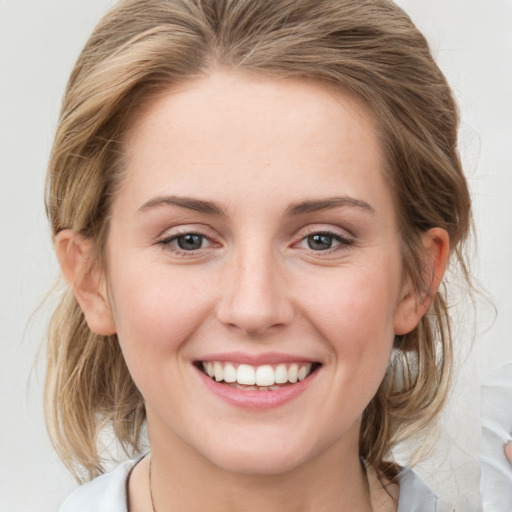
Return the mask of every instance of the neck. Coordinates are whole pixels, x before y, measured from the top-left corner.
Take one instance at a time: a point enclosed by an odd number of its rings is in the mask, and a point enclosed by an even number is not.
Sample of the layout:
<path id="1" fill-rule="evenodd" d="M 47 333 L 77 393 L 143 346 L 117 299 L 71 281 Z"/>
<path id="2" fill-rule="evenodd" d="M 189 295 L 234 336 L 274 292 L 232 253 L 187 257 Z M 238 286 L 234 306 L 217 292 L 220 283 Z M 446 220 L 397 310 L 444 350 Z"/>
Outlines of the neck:
<path id="1" fill-rule="evenodd" d="M 254 512 L 264 510 L 271 512 L 327 512 L 340 511 L 371 512 L 371 508 L 367 480 L 357 452 L 357 439 L 345 439 L 304 463 L 284 472 L 271 474 L 244 474 L 228 471 L 213 464 L 176 438 L 171 443 L 150 432 L 152 447 L 151 464 L 152 468 L 151 491 L 149 487 L 149 461 L 142 461 L 130 481 L 130 512 L 152 512 L 150 490 L 153 495 L 155 512 L 170 512 L 186 510 L 192 512 L 207 510 L 211 512 Z"/>

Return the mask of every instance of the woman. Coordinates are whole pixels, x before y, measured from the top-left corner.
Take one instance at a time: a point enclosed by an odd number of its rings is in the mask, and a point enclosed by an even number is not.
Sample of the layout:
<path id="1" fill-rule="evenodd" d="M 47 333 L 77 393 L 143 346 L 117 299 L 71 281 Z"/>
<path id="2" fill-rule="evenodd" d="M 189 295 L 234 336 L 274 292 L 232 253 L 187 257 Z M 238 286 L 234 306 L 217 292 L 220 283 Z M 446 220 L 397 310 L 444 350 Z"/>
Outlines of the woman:
<path id="1" fill-rule="evenodd" d="M 136 452 L 146 423 L 152 454 L 132 461 L 82 487 L 68 499 L 62 510 L 236 510 L 436 510 L 436 498 L 412 471 L 398 467 L 389 454 L 394 444 L 431 425 L 441 409 L 447 393 L 451 363 L 450 323 L 441 283 L 449 257 L 464 270 L 463 244 L 468 232 L 470 200 L 456 149 L 458 115 L 447 83 L 432 59 L 425 40 L 405 14 L 389 1 L 129 1 L 120 2 L 102 21 L 87 44 L 70 78 L 50 164 L 46 201 L 59 261 L 70 285 L 50 325 L 47 401 L 49 424 L 57 451 L 78 477 L 89 479 L 103 472 L 97 443 L 103 426 L 111 425 L 119 442 Z"/>

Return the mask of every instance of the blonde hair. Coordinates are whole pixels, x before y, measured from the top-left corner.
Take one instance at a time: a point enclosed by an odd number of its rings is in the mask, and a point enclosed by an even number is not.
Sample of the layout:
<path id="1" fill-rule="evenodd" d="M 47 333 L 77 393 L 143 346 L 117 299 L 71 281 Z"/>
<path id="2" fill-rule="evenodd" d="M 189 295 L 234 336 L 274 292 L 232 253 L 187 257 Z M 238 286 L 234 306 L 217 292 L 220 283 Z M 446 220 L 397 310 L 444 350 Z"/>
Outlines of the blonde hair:
<path id="1" fill-rule="evenodd" d="M 67 86 L 48 170 L 46 204 L 54 235 L 68 227 L 93 240 L 100 263 L 107 238 L 110 202 L 122 177 L 122 137 L 140 108 L 154 95 L 188 79 L 205 75 L 215 68 L 272 76 L 312 79 L 351 94 L 361 99 L 376 119 L 386 157 L 386 176 L 395 199 L 403 243 L 404 274 L 413 281 L 419 294 L 426 294 L 421 233 L 434 226 L 448 231 L 454 263 L 458 263 L 469 284 L 463 249 L 470 225 L 470 198 L 457 151 L 458 114 L 449 86 L 433 59 L 425 39 L 402 10 L 388 0 L 124 0 L 117 4 L 100 22 L 80 55 Z M 116 336 L 104 337 L 91 332 L 70 289 L 65 289 L 48 331 L 48 364 L 45 396 L 47 420 L 52 441 L 66 465 L 78 479 L 91 478 L 103 471 L 98 445 L 100 431 L 109 424 L 126 451 L 138 451 L 145 414 L 143 401 L 127 370 Z M 447 394 L 452 364 L 452 339 L 445 289 L 436 292 L 430 310 L 412 332 L 395 340 L 395 349 L 383 382 L 362 416 L 360 454 L 383 476 L 394 478 L 398 467 L 388 458 L 393 445 L 431 424 L 441 409 Z"/>

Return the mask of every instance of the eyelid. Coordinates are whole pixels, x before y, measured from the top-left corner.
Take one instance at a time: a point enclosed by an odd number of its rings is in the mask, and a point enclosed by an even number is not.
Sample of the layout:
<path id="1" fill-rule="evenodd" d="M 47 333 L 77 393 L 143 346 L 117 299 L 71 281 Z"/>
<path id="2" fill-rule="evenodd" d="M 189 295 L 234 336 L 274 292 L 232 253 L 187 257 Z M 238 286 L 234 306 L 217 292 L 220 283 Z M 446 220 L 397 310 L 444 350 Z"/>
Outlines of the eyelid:
<path id="1" fill-rule="evenodd" d="M 221 245 L 212 235 L 206 232 L 211 231 L 204 226 L 192 225 L 182 225 L 167 229 L 156 239 L 155 244 L 170 252 L 179 256 L 186 256 L 190 257 L 197 256 L 212 247 L 220 247 Z M 179 238 L 187 235 L 196 235 L 201 237 L 209 243 L 206 247 L 202 247 L 198 249 L 186 250 L 180 248 L 173 243 Z"/>
<path id="2" fill-rule="evenodd" d="M 154 242 L 157 243 L 161 241 L 182 236 L 189 234 L 201 235 L 211 241 L 217 241 L 219 237 L 217 230 L 209 225 L 204 223 L 184 222 L 168 225 L 157 234 L 154 238 Z"/>
<path id="3" fill-rule="evenodd" d="M 328 227 L 324 225 L 316 225 L 312 226 L 309 226 L 302 230 L 300 230 L 295 239 L 296 241 L 291 245 L 317 254 L 327 254 L 341 250 L 345 250 L 355 242 L 355 237 L 352 235 L 347 236 L 339 231 L 347 231 L 340 229 L 338 230 L 332 227 Z M 304 247 L 300 247 L 299 244 L 305 242 L 307 238 L 314 235 L 322 235 L 331 237 L 338 243 L 328 249 L 316 251 L 312 249 Z"/>
<path id="4" fill-rule="evenodd" d="M 341 240 L 348 243 L 353 243 L 355 240 L 355 236 L 347 230 L 342 228 L 336 228 L 336 227 L 323 224 L 316 224 L 305 227 L 297 232 L 296 238 L 301 240 L 309 236 L 316 234 L 321 234 L 328 235 Z"/>
<path id="5" fill-rule="evenodd" d="M 213 243 L 211 239 L 206 235 L 202 233 L 190 231 L 186 231 L 188 232 L 175 234 L 163 238 L 156 243 L 163 244 L 169 244 L 180 238 L 184 237 L 188 235 L 198 236 L 207 241 L 209 245 L 213 245 Z"/>

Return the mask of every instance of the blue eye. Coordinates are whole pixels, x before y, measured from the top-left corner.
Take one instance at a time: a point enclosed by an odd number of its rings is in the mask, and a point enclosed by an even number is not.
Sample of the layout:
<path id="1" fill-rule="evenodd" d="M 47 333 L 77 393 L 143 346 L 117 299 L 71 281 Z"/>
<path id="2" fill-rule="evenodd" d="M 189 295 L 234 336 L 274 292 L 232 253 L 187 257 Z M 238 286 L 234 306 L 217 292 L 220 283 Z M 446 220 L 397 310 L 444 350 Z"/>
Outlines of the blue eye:
<path id="1" fill-rule="evenodd" d="M 316 252 L 325 251 L 332 249 L 341 249 L 349 246 L 354 242 L 350 239 L 348 239 L 338 234 L 327 232 L 314 232 L 304 237 L 299 244 L 300 247 L 311 250 Z"/>
<path id="2" fill-rule="evenodd" d="M 327 234 L 317 233 L 307 237 L 307 244 L 310 249 L 317 251 L 321 251 L 330 249 L 335 241 L 333 236 Z"/>
<path id="3" fill-rule="evenodd" d="M 202 249 L 205 237 L 203 235 L 192 233 L 187 233 L 189 234 L 182 235 L 175 237 L 172 241 L 181 249 L 187 251 L 192 251 Z"/>
<path id="4" fill-rule="evenodd" d="M 159 241 L 158 244 L 166 249 L 176 253 L 181 253 L 199 251 L 211 245 L 211 241 L 204 235 L 199 233 L 189 232 L 168 237 Z"/>

